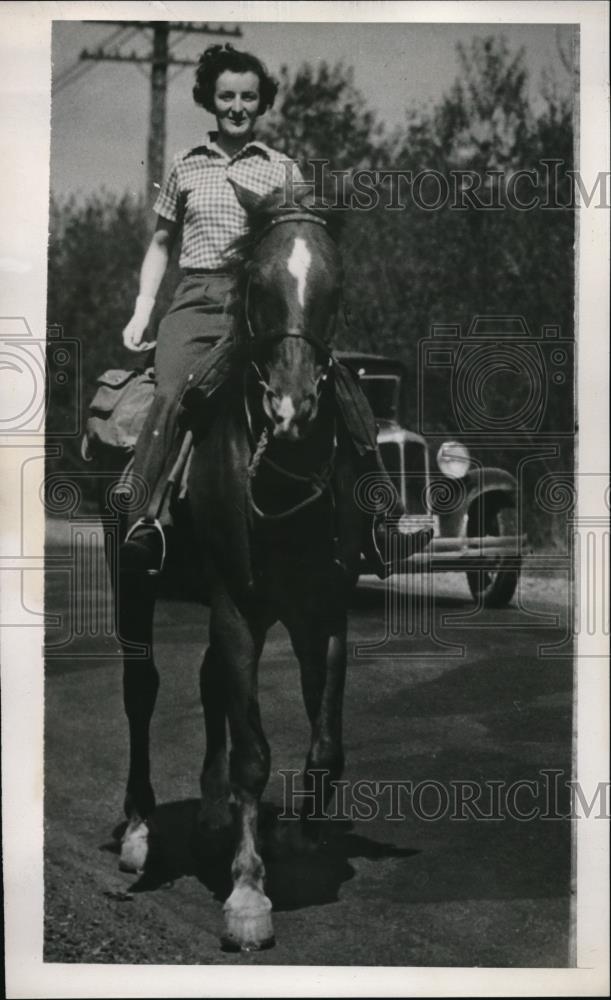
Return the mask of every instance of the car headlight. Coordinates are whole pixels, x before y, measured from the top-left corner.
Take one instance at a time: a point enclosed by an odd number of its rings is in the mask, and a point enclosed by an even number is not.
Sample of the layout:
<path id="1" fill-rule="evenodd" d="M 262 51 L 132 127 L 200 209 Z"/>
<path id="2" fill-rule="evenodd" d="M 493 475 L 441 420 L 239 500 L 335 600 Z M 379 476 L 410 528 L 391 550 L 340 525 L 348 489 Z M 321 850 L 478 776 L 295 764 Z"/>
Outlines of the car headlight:
<path id="1" fill-rule="evenodd" d="M 452 478 L 462 478 L 467 472 L 470 466 L 470 457 L 469 452 L 466 446 L 456 441 L 450 441 L 442 444 L 437 453 L 437 465 L 442 473 Z"/>

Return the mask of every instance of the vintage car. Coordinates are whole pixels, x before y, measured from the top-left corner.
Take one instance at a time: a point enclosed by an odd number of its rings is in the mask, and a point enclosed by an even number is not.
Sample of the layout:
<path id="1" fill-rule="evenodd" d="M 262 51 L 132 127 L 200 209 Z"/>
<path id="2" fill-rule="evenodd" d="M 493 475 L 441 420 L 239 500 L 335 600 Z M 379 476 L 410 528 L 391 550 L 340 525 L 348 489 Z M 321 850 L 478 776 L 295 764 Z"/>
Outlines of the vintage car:
<path id="1" fill-rule="evenodd" d="M 465 572 L 470 590 L 475 600 L 485 607 L 504 607 L 512 600 L 519 579 L 521 560 L 526 544 L 526 536 L 518 532 L 518 484 L 514 476 L 505 469 L 485 466 L 471 457 L 468 448 L 458 440 L 428 440 L 403 426 L 402 414 L 406 412 L 406 400 L 409 384 L 406 368 L 401 362 L 381 355 L 342 352 L 338 355 L 357 372 L 378 423 L 378 439 L 384 464 L 401 496 L 406 512 L 399 522 L 399 531 L 406 535 L 426 525 L 434 528 L 434 537 L 424 552 L 413 556 L 406 564 L 406 572 Z M 367 573 L 370 569 L 364 560 L 360 572 Z"/>

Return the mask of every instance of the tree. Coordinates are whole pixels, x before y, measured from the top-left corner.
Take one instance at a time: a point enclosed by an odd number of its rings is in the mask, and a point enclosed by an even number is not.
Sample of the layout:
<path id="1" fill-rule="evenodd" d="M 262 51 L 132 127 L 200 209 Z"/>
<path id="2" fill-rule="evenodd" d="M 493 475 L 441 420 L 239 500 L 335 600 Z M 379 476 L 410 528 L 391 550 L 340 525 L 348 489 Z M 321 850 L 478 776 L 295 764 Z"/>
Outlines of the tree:
<path id="1" fill-rule="evenodd" d="M 345 68 L 341 62 L 332 67 L 322 61 L 316 70 L 308 64 L 303 64 L 292 78 L 286 66 L 281 67 L 279 93 L 274 109 L 261 124 L 260 135 L 270 144 L 298 160 L 307 173 L 307 163 L 314 159 L 328 159 L 332 169 L 356 169 L 362 166 L 374 166 L 383 154 L 384 129 L 371 111 L 367 109 L 363 96 L 354 85 L 352 68 Z"/>
<path id="2" fill-rule="evenodd" d="M 79 386 L 82 411 L 81 420 L 83 427 L 87 407 L 94 393 L 96 379 L 105 369 L 127 366 L 127 351 L 122 347 L 121 332 L 130 315 L 138 285 L 138 277 L 147 230 L 144 203 L 128 195 L 118 197 L 102 192 L 81 202 L 72 197 L 63 201 L 51 197 L 48 275 L 47 324 L 61 327 L 64 337 L 79 341 L 80 369 L 68 372 L 68 378 Z M 64 407 L 74 405 L 75 393 L 65 393 L 58 404 L 58 394 L 52 394 L 47 417 L 47 431 L 50 441 L 72 415 L 63 412 Z M 80 466 L 80 440 L 62 441 L 62 457 L 51 463 L 63 469 Z"/>
<path id="3" fill-rule="evenodd" d="M 407 108 L 405 126 L 388 135 L 355 86 L 352 71 L 341 65 L 302 66 L 292 78 L 283 67 L 276 109 L 262 121 L 261 138 L 299 160 L 307 177 L 309 159 L 326 159 L 335 170 L 401 171 L 406 175 L 398 189 L 377 176 L 372 206 L 347 213 L 341 243 L 344 266 L 344 307 L 349 321 L 339 324 L 336 346 L 385 352 L 404 360 L 413 376 L 412 406 L 406 418 L 415 423 L 418 350 L 434 324 L 455 324 L 466 330 L 475 315 L 519 313 L 536 336 L 543 326 L 558 326 L 565 337 L 572 337 L 574 293 L 573 266 L 574 214 L 571 208 L 550 211 L 541 206 L 547 201 L 571 206 L 571 192 L 567 172 L 573 161 L 573 110 L 570 100 L 549 84 L 543 89 L 543 109 L 535 115 L 530 106 L 524 57 L 496 38 L 478 38 L 460 52 L 460 75 L 445 97 L 430 109 Z M 81 203 L 52 201 L 49 255 L 49 323 L 60 323 L 67 337 L 79 337 L 85 362 L 82 377 L 84 402 L 91 398 L 95 379 L 105 368 L 131 366 L 134 360 L 121 346 L 120 334 L 132 308 L 146 236 L 145 210 L 142 202 L 101 193 Z M 428 405 L 440 433 L 460 433 L 445 379 L 427 372 Z M 507 187 L 522 169 L 538 172 L 526 193 L 539 199 L 539 207 L 523 212 L 506 201 Z M 565 388 L 550 394 L 543 429 L 554 430 L 572 411 L 572 378 L 569 370 Z M 521 386 L 499 381 L 490 405 L 506 405 L 512 392 L 519 396 Z M 158 313 L 162 315 L 177 274 L 171 270 L 162 289 Z M 550 184 L 541 163 L 558 160 L 561 168 Z M 508 452 L 497 459 L 511 467 L 516 454 Z M 567 438 L 565 467 L 570 469 L 570 442 Z M 434 200 L 445 183 L 448 196 Z M 472 178 L 480 179 L 468 198 Z"/>

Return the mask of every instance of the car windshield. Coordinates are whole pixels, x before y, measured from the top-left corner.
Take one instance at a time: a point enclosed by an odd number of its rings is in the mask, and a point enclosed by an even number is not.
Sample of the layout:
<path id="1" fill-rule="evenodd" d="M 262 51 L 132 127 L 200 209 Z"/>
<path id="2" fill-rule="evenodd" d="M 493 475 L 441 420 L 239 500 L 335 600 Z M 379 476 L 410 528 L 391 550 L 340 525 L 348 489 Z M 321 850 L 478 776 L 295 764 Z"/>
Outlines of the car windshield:
<path id="1" fill-rule="evenodd" d="M 397 420 L 398 414 L 400 379 L 397 375 L 371 374 L 361 375 L 361 385 L 368 399 L 375 417 L 380 420 Z"/>

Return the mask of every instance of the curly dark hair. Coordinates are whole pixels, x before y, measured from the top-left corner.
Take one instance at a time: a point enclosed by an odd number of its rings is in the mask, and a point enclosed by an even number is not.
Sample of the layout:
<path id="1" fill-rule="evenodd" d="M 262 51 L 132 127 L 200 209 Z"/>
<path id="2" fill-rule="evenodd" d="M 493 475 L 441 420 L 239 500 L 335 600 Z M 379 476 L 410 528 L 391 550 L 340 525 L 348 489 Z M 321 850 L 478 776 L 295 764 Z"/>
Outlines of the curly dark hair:
<path id="1" fill-rule="evenodd" d="M 260 101 L 259 116 L 273 106 L 278 87 L 278 83 L 270 75 L 264 63 L 251 53 L 236 50 L 230 43 L 223 45 L 213 45 L 208 47 L 199 58 L 195 76 L 196 81 L 193 90 L 194 102 L 213 114 L 215 114 L 214 95 L 216 81 L 219 75 L 227 70 L 237 73 L 254 72 L 259 78 Z"/>

